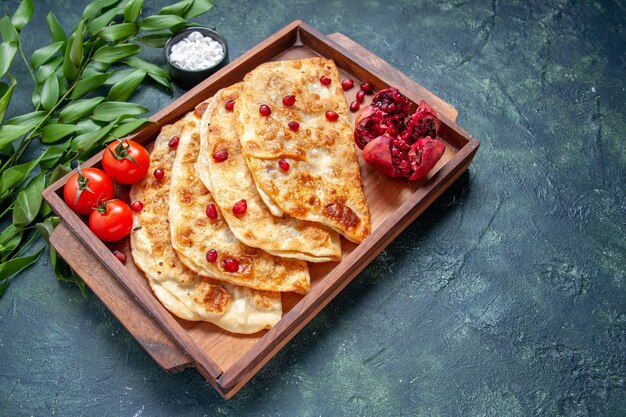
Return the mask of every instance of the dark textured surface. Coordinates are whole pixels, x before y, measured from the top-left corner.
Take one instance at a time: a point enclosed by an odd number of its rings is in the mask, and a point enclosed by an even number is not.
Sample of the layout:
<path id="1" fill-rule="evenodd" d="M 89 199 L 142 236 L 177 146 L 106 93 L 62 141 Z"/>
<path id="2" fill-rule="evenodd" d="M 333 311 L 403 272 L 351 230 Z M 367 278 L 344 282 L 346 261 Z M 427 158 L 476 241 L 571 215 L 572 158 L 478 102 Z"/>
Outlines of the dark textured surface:
<path id="1" fill-rule="evenodd" d="M 325 33 L 342 31 L 460 109 L 459 123 L 483 143 L 470 170 L 392 244 L 231 401 L 223 401 L 194 370 L 171 376 L 160 370 L 90 292 L 85 300 L 77 289 L 58 283 L 45 259 L 15 280 L 0 303 L 0 415 L 110 415 L 133 416 L 207 415 L 328 416 L 355 415 L 626 416 L 626 200 L 626 7 L 619 0 L 602 2 L 534 1 L 520 3 L 449 1 L 418 4 L 410 1 L 374 2 L 265 1 L 251 2 L 217 1 L 216 7 L 196 21 L 215 27 L 228 39 L 232 59 L 297 17 Z M 47 41 L 44 16 L 52 9 L 67 28 L 77 22 L 81 7 L 68 0 L 37 1 L 35 19 L 24 29 L 23 42 L 28 53 Z M 150 86 L 132 98 L 156 111 L 174 98 Z M 28 96 L 14 99 L 10 114 L 30 111 Z M 30 94 L 29 76 L 21 73 L 22 94 Z M 17 1 L 0 2 L 0 13 L 14 10 Z M 160 54 L 147 55 L 162 65 Z"/>

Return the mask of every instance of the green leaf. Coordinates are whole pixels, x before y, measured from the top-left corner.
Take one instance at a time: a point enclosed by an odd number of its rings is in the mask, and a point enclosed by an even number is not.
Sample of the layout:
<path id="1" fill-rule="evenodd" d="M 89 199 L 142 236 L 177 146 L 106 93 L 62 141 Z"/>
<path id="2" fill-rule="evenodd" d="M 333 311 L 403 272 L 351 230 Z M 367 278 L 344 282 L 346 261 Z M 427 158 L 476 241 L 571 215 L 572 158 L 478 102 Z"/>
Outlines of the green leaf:
<path id="1" fill-rule="evenodd" d="M 157 83 L 162 85 L 167 88 L 170 92 L 173 91 L 172 87 L 168 78 L 153 74 L 148 73 L 148 76 L 153 79 Z"/>
<path id="2" fill-rule="evenodd" d="M 204 13 L 213 7 L 213 3 L 209 0 L 194 0 L 192 6 L 188 9 L 183 17 L 186 19 L 189 19 L 200 15 Z"/>
<path id="3" fill-rule="evenodd" d="M 12 42 L 19 43 L 19 35 L 17 31 L 10 18 L 5 15 L 0 21 L 0 34 L 2 37 L 3 42 Z"/>
<path id="4" fill-rule="evenodd" d="M 82 20 L 79 24 L 72 37 L 72 41 L 70 45 L 68 45 L 70 49 L 70 53 L 69 55 L 72 62 L 76 68 L 80 68 L 83 56 L 83 41 L 84 27 L 84 23 Z"/>
<path id="5" fill-rule="evenodd" d="M 44 127 L 42 130 L 42 142 L 47 144 L 56 142 L 73 133 L 77 130 L 77 126 L 72 124 L 65 124 L 55 123 Z"/>
<path id="6" fill-rule="evenodd" d="M 33 264 L 38 260 L 42 253 L 45 247 L 42 247 L 38 252 L 32 255 L 15 258 L 0 264 L 0 277 L 2 277 L 0 280 L 0 298 L 8 286 L 10 276 L 22 271 L 27 268 Z"/>
<path id="7" fill-rule="evenodd" d="M 67 105 L 61 112 L 59 116 L 59 122 L 66 123 L 70 123 L 80 119 L 86 116 L 90 115 L 94 108 L 101 103 L 105 99 L 102 97 L 96 97 L 94 98 L 81 100 L 77 100 Z"/>
<path id="8" fill-rule="evenodd" d="M 72 170 L 70 164 L 70 162 L 68 162 L 64 164 L 57 165 L 50 175 L 50 179 L 49 177 L 48 182 L 47 186 L 53 183 L 64 176 Z"/>
<path id="9" fill-rule="evenodd" d="M 45 111 L 34 111 L 36 112 L 27 113 L 23 115 L 16 117 L 6 121 L 6 125 L 11 125 L 29 127 L 27 128 L 31 129 L 38 125 L 44 118 L 48 113 Z"/>
<path id="10" fill-rule="evenodd" d="M 110 73 L 105 73 L 96 75 L 86 78 L 80 80 L 76 85 L 71 95 L 71 99 L 76 99 L 81 97 L 99 87 L 108 79 Z"/>
<path id="11" fill-rule="evenodd" d="M 128 135 L 132 133 L 150 123 L 155 123 L 147 119 L 142 118 L 127 122 L 118 126 L 111 131 L 111 136 L 116 138 L 120 138 Z"/>
<path id="12" fill-rule="evenodd" d="M 116 102 L 113 101 L 100 104 L 95 110 L 92 116 L 94 120 L 103 121 L 112 121 L 122 116 L 131 116 L 143 114 L 149 111 L 148 109 L 137 104 L 124 102 Z"/>
<path id="13" fill-rule="evenodd" d="M 119 2 L 119 0 L 95 0 L 85 7 L 83 14 L 83 18 L 89 18 L 93 19 L 100 14 L 102 10 Z"/>
<path id="14" fill-rule="evenodd" d="M 10 223 L 3 231 L 0 235 L 0 261 L 5 261 L 6 259 L 20 243 L 23 235 L 23 230 L 16 228 L 14 224 Z"/>
<path id="15" fill-rule="evenodd" d="M 65 155 L 67 150 L 67 146 L 49 146 L 43 154 L 39 164 L 42 170 L 48 170 L 57 165 L 60 159 Z"/>
<path id="16" fill-rule="evenodd" d="M 34 52 L 31 57 L 30 62 L 31 67 L 34 69 L 44 64 L 54 56 L 61 48 L 64 44 L 63 40 L 46 46 L 39 49 Z"/>
<path id="17" fill-rule="evenodd" d="M 51 38 L 53 42 L 66 41 L 67 39 L 66 35 L 61 25 L 53 13 L 49 12 L 47 16 L 47 22 L 48 28 L 50 32 Z"/>
<path id="18" fill-rule="evenodd" d="M 112 85 L 116 84 L 124 79 L 134 72 L 136 70 L 133 68 L 125 68 L 127 69 L 111 71 L 110 76 L 105 83 L 105 85 Z"/>
<path id="19" fill-rule="evenodd" d="M 4 42 L 0 44 L 0 77 L 2 77 L 8 70 L 18 49 L 17 44 L 14 40 L 10 42 Z"/>
<path id="20" fill-rule="evenodd" d="M 119 61 L 136 54 L 141 50 L 141 46 L 134 44 L 119 44 L 121 45 L 104 46 L 96 51 L 93 57 L 95 61 L 111 64 Z"/>
<path id="21" fill-rule="evenodd" d="M 5 170 L 0 177 L 0 201 L 7 196 L 8 192 L 23 183 L 30 173 L 39 162 L 40 158 L 34 160 L 23 164 L 13 166 Z"/>
<path id="22" fill-rule="evenodd" d="M 79 70 L 74 64 L 71 58 L 71 50 L 75 40 L 77 34 L 72 34 L 69 39 L 65 50 L 62 67 L 63 74 L 65 78 L 69 81 L 73 81 L 77 78 L 79 74 Z"/>
<path id="23" fill-rule="evenodd" d="M 144 0 L 130 0 L 126 6 L 124 10 L 124 20 L 127 22 L 134 22 L 138 17 L 141 12 L 143 6 Z"/>
<path id="24" fill-rule="evenodd" d="M 12 142 L 19 137 L 26 133 L 31 129 L 27 126 L 11 125 L 5 125 L 0 128 L 0 147 Z"/>
<path id="25" fill-rule="evenodd" d="M 63 57 L 58 56 L 55 57 L 47 63 L 39 67 L 36 78 L 38 84 L 43 83 L 52 73 L 56 71 L 59 66 L 63 63 Z"/>
<path id="26" fill-rule="evenodd" d="M 6 83 L 0 82 L 0 123 L 2 123 L 5 114 L 12 96 L 12 94 L 15 88 L 17 83 L 14 77 L 10 73 L 9 75 L 12 81 L 12 83 L 9 87 Z"/>
<path id="27" fill-rule="evenodd" d="M 139 27 L 134 23 L 123 23 L 109 26 L 107 26 L 101 29 L 99 33 L 100 36 L 107 41 L 116 42 L 123 39 L 128 38 L 138 33 Z"/>
<path id="28" fill-rule="evenodd" d="M 115 123 L 109 123 L 108 125 L 96 131 L 93 131 L 76 137 L 72 140 L 71 147 L 72 150 L 78 152 L 79 156 L 85 154 L 93 150 L 100 140 L 110 133 Z"/>
<path id="29" fill-rule="evenodd" d="M 31 223 L 34 220 L 38 213 L 43 200 L 41 193 L 45 186 L 45 174 L 41 173 L 35 177 L 28 183 L 24 189 L 19 192 L 13 210 L 13 223 L 17 227 L 25 227 Z"/>
<path id="30" fill-rule="evenodd" d="M 164 47 L 167 42 L 172 35 L 169 33 L 156 33 L 158 34 L 153 34 L 140 37 L 137 38 L 141 44 L 149 47 L 160 48 Z"/>
<path id="31" fill-rule="evenodd" d="M 40 92 L 41 98 L 41 102 L 44 109 L 49 110 L 53 108 L 56 104 L 59 97 L 59 83 L 56 74 L 52 74 L 49 78 L 45 80 Z"/>
<path id="32" fill-rule="evenodd" d="M 158 75 L 163 77 L 167 77 L 168 73 L 163 69 L 157 65 L 148 62 L 137 57 L 132 57 L 125 61 L 125 63 L 132 67 L 145 70 L 147 73 L 152 74 Z"/>
<path id="33" fill-rule="evenodd" d="M 60 222 L 60 218 L 56 216 L 52 216 L 41 222 L 36 224 L 36 227 L 40 235 L 49 243 L 49 238 L 52 233 L 54 229 Z"/>
<path id="34" fill-rule="evenodd" d="M 117 14 L 121 12 L 118 8 L 113 8 L 90 22 L 88 26 L 88 32 L 91 36 L 95 36 L 99 31 L 110 23 L 114 19 Z"/>
<path id="35" fill-rule="evenodd" d="M 184 18 L 176 15 L 159 15 L 157 16 L 150 16 L 142 20 L 139 24 L 142 29 L 148 31 L 156 31 L 170 28 L 185 21 Z"/>
<path id="36" fill-rule="evenodd" d="M 33 106 L 33 107 L 37 108 L 40 106 L 41 102 L 41 97 L 39 91 L 37 87 L 36 86 L 31 95 L 31 99 Z"/>
<path id="37" fill-rule="evenodd" d="M 138 69 L 119 82 L 114 85 L 109 92 L 107 100 L 114 101 L 127 101 L 134 92 L 144 79 L 146 75 L 146 71 Z"/>
<path id="38" fill-rule="evenodd" d="M 190 8 L 193 4 L 193 0 L 184 0 L 165 7 L 160 10 L 158 14 L 161 15 L 171 15 L 184 16 L 185 14 Z"/>
<path id="39" fill-rule="evenodd" d="M 95 122 L 90 118 L 86 119 L 80 120 L 77 124 L 78 129 L 76 134 L 81 135 L 87 133 L 91 131 L 98 130 L 103 126 Z"/>
<path id="40" fill-rule="evenodd" d="M 34 9 L 32 0 L 23 0 L 16 11 L 13 15 L 11 19 L 12 23 L 18 31 L 21 31 L 24 26 L 29 22 L 32 17 Z"/>

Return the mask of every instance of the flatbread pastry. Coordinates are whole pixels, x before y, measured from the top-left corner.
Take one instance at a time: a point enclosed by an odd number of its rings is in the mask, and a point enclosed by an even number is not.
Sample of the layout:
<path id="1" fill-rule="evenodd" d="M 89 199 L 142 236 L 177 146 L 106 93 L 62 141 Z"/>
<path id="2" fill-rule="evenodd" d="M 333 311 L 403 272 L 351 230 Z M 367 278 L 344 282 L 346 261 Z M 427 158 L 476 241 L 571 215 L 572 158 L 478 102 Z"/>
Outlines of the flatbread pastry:
<path id="1" fill-rule="evenodd" d="M 280 211 L 291 217 L 320 223 L 334 229 L 350 240 L 360 244 L 370 232 L 370 216 L 362 185 L 360 172 L 347 105 L 342 91 L 338 69 L 332 60 L 320 58 L 309 58 L 300 60 L 271 62 L 260 65 L 245 76 L 241 93 L 236 105 L 237 127 L 244 156 L 260 194 L 273 212 Z M 294 95 L 296 99 L 294 106 L 283 106 L 282 98 L 288 95 Z M 267 116 L 260 115 L 260 107 L 263 103 L 271 108 L 271 114 Z M 279 166 L 279 159 L 285 159 L 290 165 L 289 171 L 283 171 Z M 339 118 L 335 121 L 328 121 L 326 111 L 335 111 Z M 320 79 L 323 75 L 331 80 L 330 86 L 322 85 Z M 288 127 L 291 121 L 299 123 L 299 129 L 294 131 Z"/>
<path id="2" fill-rule="evenodd" d="M 260 197 L 241 150 L 239 139 L 235 126 L 235 113 L 225 108 L 226 101 L 235 100 L 235 106 L 241 87 L 240 83 L 217 92 L 214 104 L 204 113 L 201 124 L 201 146 L 196 168 L 198 176 L 209 189 L 234 235 L 246 245 L 262 249 L 273 255 L 315 262 L 339 261 L 341 257 L 341 243 L 339 234 L 317 223 L 300 220 L 290 217 L 275 217 Z M 243 215 L 236 216 L 231 209 L 241 198 L 247 201 L 247 212 Z M 218 162 L 211 155 L 225 150 L 228 156 L 226 160 Z M 207 172 L 209 180 L 205 181 Z"/>
<path id="3" fill-rule="evenodd" d="M 175 151 L 168 147 L 168 143 L 172 136 L 179 136 L 185 120 L 181 120 L 175 124 L 164 126 L 154 145 L 150 160 L 152 167 L 159 167 L 165 171 L 165 178 L 161 181 L 156 181 L 152 175 L 148 175 L 144 180 L 132 186 L 130 194 L 131 201 L 141 201 L 145 204 L 143 210 L 134 214 L 134 227 L 130 237 L 132 255 L 135 263 L 145 274 L 152 290 L 159 301 L 173 314 L 185 320 L 210 322 L 228 331 L 236 333 L 249 334 L 271 327 L 281 319 L 282 309 L 280 294 L 240 287 L 198 276 L 185 267 L 180 261 L 171 244 L 169 226 L 167 222 L 170 180 Z"/>
<path id="4" fill-rule="evenodd" d="M 206 102 L 199 105 L 185 123 L 182 129 L 172 170 L 169 200 L 169 220 L 173 246 L 182 262 L 189 268 L 198 274 L 234 284 L 267 291 L 307 293 L 310 288 L 310 278 L 306 262 L 293 259 L 279 258 L 259 249 L 246 246 L 237 239 L 228 226 L 221 211 L 217 208 L 217 219 L 211 219 L 207 214 L 207 205 L 216 204 L 210 192 L 196 175 L 195 166 L 200 148 L 200 127 L 201 117 L 210 103 Z M 206 254 L 211 250 L 217 251 L 217 259 L 209 261 Z M 236 262 L 233 271 L 229 270 L 228 260 Z"/>

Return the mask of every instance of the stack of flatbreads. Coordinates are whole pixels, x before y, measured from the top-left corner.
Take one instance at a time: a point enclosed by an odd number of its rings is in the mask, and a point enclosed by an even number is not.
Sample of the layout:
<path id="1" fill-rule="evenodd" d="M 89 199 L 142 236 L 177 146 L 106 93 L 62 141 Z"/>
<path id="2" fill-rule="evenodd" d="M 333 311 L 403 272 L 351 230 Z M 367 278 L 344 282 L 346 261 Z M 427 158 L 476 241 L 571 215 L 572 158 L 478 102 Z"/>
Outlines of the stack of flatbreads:
<path id="1" fill-rule="evenodd" d="M 364 196 L 347 106 L 340 84 L 339 73 L 332 59 L 312 58 L 303 60 L 266 63 L 247 74 L 243 82 L 221 90 L 173 125 L 164 126 L 154 144 L 151 156 L 151 171 L 160 167 L 166 175 L 160 182 L 151 175 L 131 188 L 131 200 L 144 202 L 143 211 L 134 214 L 134 229 L 131 235 L 132 256 L 137 266 L 144 272 L 155 295 L 168 310 L 182 319 L 210 322 L 230 332 L 250 334 L 272 327 L 282 316 L 281 292 L 307 293 L 311 287 L 307 262 L 333 262 L 341 259 L 341 235 L 357 243 L 363 241 L 370 231 L 369 210 Z M 234 214 L 233 207 L 242 199 L 248 204 L 245 213 Z M 282 105 L 282 97 L 294 94 L 297 103 L 289 107 Z M 324 117 L 327 110 L 338 112 L 339 120 L 332 122 Z M 271 116 L 260 115 L 259 108 L 263 103 L 271 107 Z M 331 78 L 331 85 L 325 86 L 318 81 L 322 75 Z M 300 123 L 297 132 L 287 126 L 290 122 Z M 168 145 L 174 136 L 179 138 L 177 147 Z M 226 151 L 225 161 L 212 156 Z M 235 102 L 233 110 L 228 110 L 226 102 Z M 209 206 L 218 216 L 209 216 Z"/>

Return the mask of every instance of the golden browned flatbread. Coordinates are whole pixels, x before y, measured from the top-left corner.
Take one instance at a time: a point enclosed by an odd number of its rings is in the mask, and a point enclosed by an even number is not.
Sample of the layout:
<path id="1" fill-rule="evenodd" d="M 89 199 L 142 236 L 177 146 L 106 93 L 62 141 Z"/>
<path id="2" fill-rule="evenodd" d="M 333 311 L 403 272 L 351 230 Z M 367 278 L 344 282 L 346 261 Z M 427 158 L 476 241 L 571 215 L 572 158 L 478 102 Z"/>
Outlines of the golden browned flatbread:
<path id="1" fill-rule="evenodd" d="M 215 103 L 206 110 L 201 123 L 201 149 L 196 165 L 197 174 L 209 189 L 234 235 L 246 245 L 262 249 L 273 255 L 315 262 L 339 261 L 341 254 L 341 241 L 337 233 L 317 223 L 299 220 L 288 216 L 275 217 L 260 197 L 243 155 L 235 127 L 235 113 L 226 109 L 225 105 L 228 100 L 237 100 L 241 87 L 240 83 L 217 92 Z M 247 201 L 247 210 L 244 216 L 233 214 L 232 207 L 242 199 Z M 219 151 L 226 151 L 229 157 L 224 161 L 218 162 L 211 156 Z"/>
<path id="2" fill-rule="evenodd" d="M 236 107 L 237 127 L 244 156 L 261 195 L 273 212 L 281 211 L 294 218 L 317 222 L 332 228 L 354 242 L 362 242 L 370 232 L 369 208 L 365 199 L 347 106 L 341 87 L 338 69 L 332 60 L 320 58 L 310 58 L 301 60 L 270 62 L 259 66 L 246 75 Z M 295 105 L 286 108 L 281 101 L 285 95 L 296 95 Z M 271 116 L 260 115 L 259 108 L 263 103 L 271 107 Z M 285 159 L 290 165 L 290 169 L 284 173 L 279 167 L 279 159 Z M 329 110 L 337 113 L 339 117 L 337 121 L 328 121 L 325 114 Z M 300 126 L 296 133 L 287 126 L 292 121 L 298 122 Z M 327 86 L 320 84 L 320 76 L 331 78 L 331 84 Z"/>
<path id="3" fill-rule="evenodd" d="M 168 148 L 168 143 L 172 136 L 179 136 L 185 121 L 181 120 L 175 124 L 164 126 L 154 145 L 150 159 L 151 169 L 162 168 L 165 174 L 163 181 L 157 181 L 151 173 L 142 181 L 132 186 L 130 194 L 131 201 L 141 201 L 144 205 L 143 211 L 134 214 L 134 228 L 130 235 L 132 256 L 137 267 L 144 272 L 157 299 L 174 315 L 187 320 L 210 322 L 226 330 L 236 333 L 250 334 L 272 326 L 280 320 L 282 313 L 280 294 L 239 287 L 198 276 L 183 265 L 171 245 L 169 226 L 167 222 L 169 193 L 172 167 L 176 151 Z"/>
<path id="4" fill-rule="evenodd" d="M 217 220 L 210 219 L 206 213 L 207 205 L 216 203 L 211 194 L 195 173 L 195 165 L 200 149 L 200 124 L 202 115 L 208 103 L 203 103 L 186 121 L 182 129 L 172 172 L 169 199 L 169 220 L 173 246 L 183 263 L 189 268 L 198 274 L 215 278 L 229 283 L 267 291 L 307 293 L 310 288 L 310 279 L 306 262 L 298 260 L 275 257 L 264 251 L 244 245 L 233 234 L 219 209 Z M 238 266 L 233 272 L 229 272 L 226 262 L 228 258 L 235 260 Z M 207 260 L 206 255 L 209 250 L 217 251 L 217 260 L 211 262 Z"/>

